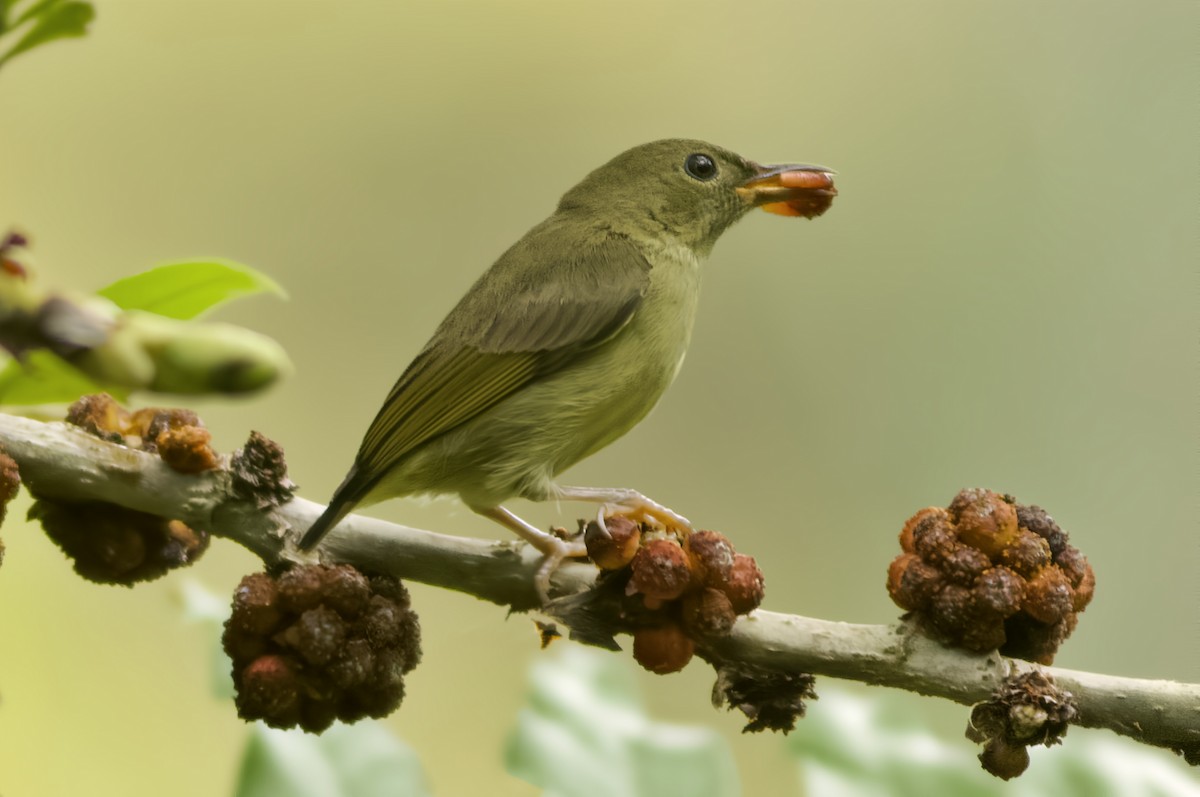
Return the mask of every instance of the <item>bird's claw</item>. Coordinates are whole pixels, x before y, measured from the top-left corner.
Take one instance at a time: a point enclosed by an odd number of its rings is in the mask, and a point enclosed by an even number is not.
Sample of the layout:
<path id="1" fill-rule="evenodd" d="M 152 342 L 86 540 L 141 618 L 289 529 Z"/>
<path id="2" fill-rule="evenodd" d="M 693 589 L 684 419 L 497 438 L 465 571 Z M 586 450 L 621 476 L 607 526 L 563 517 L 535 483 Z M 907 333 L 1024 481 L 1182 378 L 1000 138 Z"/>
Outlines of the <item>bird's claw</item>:
<path id="1" fill-rule="evenodd" d="M 611 538 L 611 535 L 607 528 L 606 521 L 607 515 L 616 510 L 614 506 L 607 504 L 603 504 L 598 507 L 596 521 L 602 536 L 606 538 Z"/>
<path id="2" fill-rule="evenodd" d="M 690 534 L 694 529 L 692 523 L 685 517 L 662 505 L 644 497 L 639 500 L 630 501 L 617 504 L 606 504 L 601 507 L 598 518 L 598 523 L 604 535 L 609 536 L 605 523 L 605 517 L 618 515 L 626 517 L 638 523 L 647 523 L 661 527 L 669 531 L 674 531 L 684 535 Z"/>

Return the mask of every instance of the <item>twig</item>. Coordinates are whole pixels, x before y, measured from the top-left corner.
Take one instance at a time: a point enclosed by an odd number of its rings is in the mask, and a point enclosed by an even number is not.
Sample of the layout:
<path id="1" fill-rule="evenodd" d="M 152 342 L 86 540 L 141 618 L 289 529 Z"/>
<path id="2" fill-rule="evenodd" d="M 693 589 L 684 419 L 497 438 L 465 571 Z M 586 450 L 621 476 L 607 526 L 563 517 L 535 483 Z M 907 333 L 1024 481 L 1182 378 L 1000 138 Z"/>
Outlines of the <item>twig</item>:
<path id="1" fill-rule="evenodd" d="M 176 519 L 243 544 L 269 564 L 307 560 L 286 542 L 308 527 L 324 507 L 298 498 L 267 512 L 234 495 L 230 474 L 223 469 L 194 476 L 176 473 L 151 454 L 104 442 L 74 427 L 0 414 L 0 445 L 20 466 L 22 481 L 40 496 L 71 501 L 102 501 Z M 1037 666 L 997 654 L 973 655 L 947 648 L 910 631 L 906 625 L 889 626 L 849 624 L 759 610 L 738 622 L 729 638 L 709 647 L 717 657 L 783 671 L 806 672 L 898 688 L 970 705 L 985 700 L 1006 678 Z M 541 556 L 524 543 L 475 540 L 445 535 L 352 515 L 321 545 L 322 560 L 349 563 L 369 570 L 464 592 L 520 611 L 537 607 L 533 576 Z M 1112 730 L 1147 744 L 1200 754 L 1200 684 L 1128 678 L 1045 666 L 1058 685 L 1074 694 L 1079 712 L 1075 724 Z M 581 592 L 592 584 L 597 571 L 590 565 L 570 562 L 555 573 L 552 586 L 560 595 Z"/>

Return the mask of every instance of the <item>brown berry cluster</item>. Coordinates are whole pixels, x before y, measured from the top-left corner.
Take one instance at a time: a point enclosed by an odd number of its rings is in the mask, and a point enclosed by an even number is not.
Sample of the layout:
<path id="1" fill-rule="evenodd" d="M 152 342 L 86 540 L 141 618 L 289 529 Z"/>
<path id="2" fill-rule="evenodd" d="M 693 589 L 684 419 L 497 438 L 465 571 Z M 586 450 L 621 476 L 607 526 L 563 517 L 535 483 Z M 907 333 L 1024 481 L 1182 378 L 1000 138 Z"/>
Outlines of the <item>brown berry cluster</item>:
<path id="1" fill-rule="evenodd" d="M 1048 514 L 1039 507 L 1019 505 L 1011 496 L 1002 496 L 980 487 L 961 491 L 947 508 L 929 507 L 918 512 L 907 521 L 899 537 L 903 553 L 890 564 L 887 590 L 896 604 L 910 612 L 924 631 L 948 644 L 978 652 L 999 649 L 1001 653 L 1049 665 L 1058 648 L 1077 625 L 1077 614 L 1085 609 L 1093 595 L 1095 580 L 1090 564 Z"/>
<path id="2" fill-rule="evenodd" d="M 184 473 L 197 473 L 219 466 L 219 457 L 210 445 L 211 436 L 195 412 L 184 409 L 144 408 L 131 413 L 125 410 L 107 392 L 82 397 L 70 406 L 66 420 L 103 439 L 130 447 L 157 453 L 172 469 Z"/>
<path id="3" fill-rule="evenodd" d="M 975 705 L 966 734 L 968 738 L 985 746 L 978 757 L 984 770 L 1007 781 L 1024 772 L 1029 763 L 1028 746 L 1038 744 L 1050 746 L 1060 743 L 1077 711 L 1071 693 L 1059 689 L 1049 674 L 1035 670 L 1011 678 L 1000 686 L 989 701 Z"/>
<path id="4" fill-rule="evenodd" d="M 232 662 L 238 714 L 245 720 L 261 720 L 275 728 L 298 727 L 319 734 L 336 719 L 347 722 L 387 716 L 400 705 L 404 695 L 404 675 L 416 666 L 421 657 L 419 619 L 411 608 L 408 592 L 397 579 L 387 576 L 367 576 L 345 564 L 334 566 L 312 565 L 294 567 L 277 577 L 262 573 L 246 576 L 235 591 L 232 613 L 224 628 L 223 645 Z"/>
<path id="5" fill-rule="evenodd" d="M 100 502 L 65 503 L 40 498 L 30 510 L 30 518 L 40 521 L 48 536 L 74 561 L 74 569 L 83 577 L 96 582 L 125 585 L 159 578 L 172 569 L 193 564 L 208 547 L 209 535 L 207 531 L 193 529 L 182 522 Z M 106 393 L 81 397 L 69 408 L 66 420 L 100 438 L 134 448 L 157 453 L 172 469 L 185 473 L 196 473 L 217 467 L 220 461 L 210 445 L 211 436 L 195 413 L 188 410 L 148 408 L 129 413 Z"/>
<path id="6" fill-rule="evenodd" d="M 627 603 L 625 615 L 635 626 L 632 655 L 645 669 L 662 674 L 680 671 L 695 653 L 696 642 L 728 635 L 738 615 L 750 613 L 761 603 L 764 593 L 763 575 L 752 557 L 737 553 L 728 539 L 716 531 L 697 531 L 682 537 L 645 528 L 626 517 L 617 515 L 606 518 L 607 536 L 595 521 L 587 525 L 584 538 L 590 558 L 610 578 L 626 578 L 624 592 Z"/>
<path id="7" fill-rule="evenodd" d="M 206 531 L 193 529 L 181 522 L 101 502 L 66 503 L 40 499 L 30 509 L 29 518 L 40 521 L 48 537 L 72 560 L 75 571 L 81 576 L 94 582 L 127 586 L 159 578 L 171 570 L 194 563 L 208 547 L 211 538 Z"/>
<path id="8" fill-rule="evenodd" d="M 17 494 L 20 484 L 20 476 L 16 462 L 0 449 L 0 524 L 2 524 L 7 512 L 7 505 Z M 3 563 L 5 549 L 2 540 L 0 540 L 0 564 Z"/>

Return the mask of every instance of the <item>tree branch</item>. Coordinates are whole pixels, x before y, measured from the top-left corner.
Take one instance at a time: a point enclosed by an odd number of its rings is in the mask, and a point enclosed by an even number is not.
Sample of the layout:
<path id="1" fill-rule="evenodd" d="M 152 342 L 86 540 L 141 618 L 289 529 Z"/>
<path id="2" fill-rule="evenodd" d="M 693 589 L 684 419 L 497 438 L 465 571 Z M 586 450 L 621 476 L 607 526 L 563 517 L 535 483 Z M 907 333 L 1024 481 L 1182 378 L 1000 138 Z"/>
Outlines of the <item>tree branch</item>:
<path id="1" fill-rule="evenodd" d="M 268 563 L 313 561 L 287 543 L 315 520 L 323 506 L 298 498 L 267 512 L 235 493 L 230 472 L 223 469 L 195 475 L 176 474 L 154 455 L 105 442 L 71 426 L 0 414 L 0 445 L 19 464 L 22 481 L 40 497 L 71 501 L 102 501 L 178 520 L 242 544 Z M 996 654 L 974 655 L 947 648 L 912 632 L 904 623 L 894 626 L 848 624 L 760 610 L 739 620 L 730 636 L 707 647 L 720 660 L 751 664 L 786 672 L 808 672 L 908 690 L 969 705 L 984 701 L 1006 678 L 1040 667 Z M 459 591 L 520 611 L 538 607 L 532 580 L 541 556 L 524 543 L 460 538 L 351 515 L 321 545 L 322 559 Z M 1044 666 L 1060 687 L 1073 693 L 1079 712 L 1075 724 L 1109 729 L 1148 744 L 1190 752 L 1189 761 L 1200 755 L 1200 684 L 1128 678 Z M 582 592 L 592 585 L 597 571 L 589 564 L 567 563 L 553 575 L 553 589 L 562 595 Z"/>

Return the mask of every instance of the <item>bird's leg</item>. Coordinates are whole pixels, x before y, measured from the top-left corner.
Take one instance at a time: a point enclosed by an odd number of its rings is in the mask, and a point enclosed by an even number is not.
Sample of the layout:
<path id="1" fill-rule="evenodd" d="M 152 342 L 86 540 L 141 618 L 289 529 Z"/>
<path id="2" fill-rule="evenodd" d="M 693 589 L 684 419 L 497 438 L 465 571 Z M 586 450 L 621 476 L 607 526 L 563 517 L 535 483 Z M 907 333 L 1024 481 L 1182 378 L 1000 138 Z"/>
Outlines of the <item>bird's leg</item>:
<path id="1" fill-rule="evenodd" d="M 639 521 L 646 520 L 669 529 L 690 533 L 693 529 L 691 522 L 686 518 L 670 509 L 652 500 L 635 490 L 626 488 L 597 488 L 573 486 L 556 486 L 555 497 L 566 499 L 601 503 L 598 523 L 604 529 L 604 516 L 607 511 L 613 510 Z"/>
<path id="2" fill-rule="evenodd" d="M 486 507 L 471 507 L 474 511 L 503 525 L 515 533 L 543 554 L 544 558 L 535 575 L 535 587 L 543 605 L 549 601 L 549 583 L 550 577 L 566 558 L 583 557 L 588 555 L 582 539 L 570 542 L 538 529 L 502 506 Z"/>

